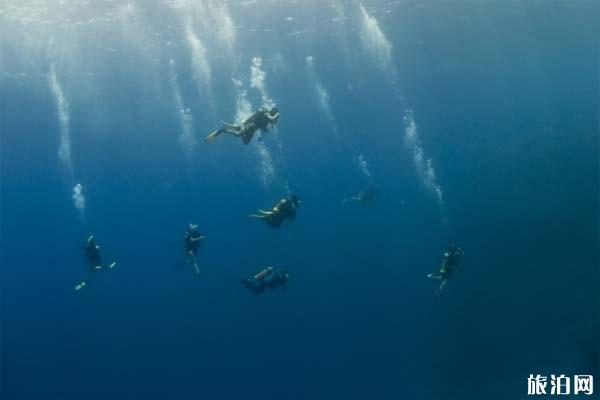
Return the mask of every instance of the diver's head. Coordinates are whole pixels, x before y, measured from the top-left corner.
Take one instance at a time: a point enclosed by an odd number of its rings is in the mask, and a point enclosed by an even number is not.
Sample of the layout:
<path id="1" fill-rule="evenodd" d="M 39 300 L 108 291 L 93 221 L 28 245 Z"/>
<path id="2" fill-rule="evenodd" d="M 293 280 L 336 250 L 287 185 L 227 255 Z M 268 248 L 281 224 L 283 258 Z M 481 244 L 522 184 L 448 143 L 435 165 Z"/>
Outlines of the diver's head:
<path id="1" fill-rule="evenodd" d="M 301 203 L 301 199 L 297 196 L 294 194 L 293 193 L 290 197 L 291 202 L 295 205 L 299 205 Z"/>
<path id="2" fill-rule="evenodd" d="M 269 110 L 270 115 L 274 116 L 275 115 L 278 113 L 279 113 L 279 111 L 277 107 L 272 107 L 270 111 Z"/>
<path id="3" fill-rule="evenodd" d="M 461 249 L 454 243 L 453 243 L 448 247 L 447 252 L 454 255 L 457 255 L 461 253 Z"/>
<path id="4" fill-rule="evenodd" d="M 188 227 L 189 231 L 193 232 L 198 230 L 198 225 L 196 224 L 190 223 Z"/>
<path id="5" fill-rule="evenodd" d="M 277 277 L 281 279 L 287 280 L 288 276 L 289 278 L 289 271 L 288 273 L 287 269 L 281 268 L 276 271 L 276 273 Z"/>

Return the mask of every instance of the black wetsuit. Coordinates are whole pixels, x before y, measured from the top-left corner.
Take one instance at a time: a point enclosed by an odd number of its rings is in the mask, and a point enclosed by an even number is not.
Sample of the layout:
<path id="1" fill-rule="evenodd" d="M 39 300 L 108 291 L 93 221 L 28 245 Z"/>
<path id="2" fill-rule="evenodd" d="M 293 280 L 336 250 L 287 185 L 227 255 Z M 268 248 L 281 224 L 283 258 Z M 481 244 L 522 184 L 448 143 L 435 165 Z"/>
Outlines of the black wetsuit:
<path id="1" fill-rule="evenodd" d="M 296 216 L 296 209 L 297 205 L 294 199 L 289 198 L 284 201 L 280 201 L 277 206 L 277 212 L 268 216 L 265 220 L 272 228 L 279 228 L 285 219 L 295 220 Z"/>
<path id="2" fill-rule="evenodd" d="M 456 249 L 450 249 L 446 252 L 443 269 L 439 272 L 443 279 L 449 279 L 452 275 L 456 266 L 458 265 L 458 261 L 461 254 L 460 250 Z"/>
<path id="3" fill-rule="evenodd" d="M 267 116 L 267 110 L 259 109 L 254 113 L 246 124 L 242 127 L 241 134 L 242 140 L 245 145 L 249 144 L 257 130 L 268 131 L 268 126 L 271 121 Z"/>
<path id="4" fill-rule="evenodd" d="M 276 289 L 282 287 L 286 285 L 288 279 L 288 275 L 286 271 L 282 270 L 278 270 L 276 271 L 271 271 L 261 278 L 257 279 L 253 277 L 242 280 L 241 283 L 248 288 L 255 294 L 261 294 L 266 288 L 272 289 Z"/>
<path id="5" fill-rule="evenodd" d="M 102 264 L 100 252 L 95 240 L 90 240 L 87 244 L 85 248 L 85 252 L 86 258 L 90 264 L 92 268 L 103 265 Z"/>
<path id="6" fill-rule="evenodd" d="M 193 239 L 197 239 L 201 237 L 202 235 L 196 230 L 190 231 L 188 230 L 185 235 L 184 238 L 184 244 L 186 253 L 189 254 L 191 251 L 194 256 L 197 252 L 200 246 L 200 240 L 191 240 Z"/>

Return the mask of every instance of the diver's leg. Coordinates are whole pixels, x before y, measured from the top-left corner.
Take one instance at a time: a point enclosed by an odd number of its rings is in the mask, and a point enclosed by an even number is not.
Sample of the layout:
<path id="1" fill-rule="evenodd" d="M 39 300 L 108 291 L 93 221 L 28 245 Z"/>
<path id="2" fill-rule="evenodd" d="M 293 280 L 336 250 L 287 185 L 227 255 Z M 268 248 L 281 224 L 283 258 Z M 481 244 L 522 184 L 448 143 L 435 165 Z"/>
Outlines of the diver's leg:
<path id="1" fill-rule="evenodd" d="M 198 268 L 198 259 L 196 258 L 196 254 L 195 254 L 191 251 L 188 253 L 190 257 L 189 260 L 192 264 L 194 267 L 195 272 L 196 270 L 196 275 L 200 275 L 200 268 Z"/>
<path id="2" fill-rule="evenodd" d="M 250 214 L 248 215 L 250 218 L 259 219 L 265 219 L 268 217 L 265 215 Z"/>
<path id="3" fill-rule="evenodd" d="M 86 278 L 74 287 L 75 290 L 78 291 L 86 287 L 88 284 L 92 275 L 96 268 L 95 266 L 90 266 L 90 268 L 89 270 Z"/>
<path id="4" fill-rule="evenodd" d="M 241 136 L 241 128 L 239 127 L 228 127 L 220 129 L 223 132 L 228 133 L 236 137 L 236 138 Z"/>
<path id="5" fill-rule="evenodd" d="M 447 282 L 447 279 L 443 279 L 439 287 L 437 292 L 440 293 L 445 286 Z"/>
<path id="6" fill-rule="evenodd" d="M 220 123 L 227 128 L 232 128 L 238 130 L 238 131 L 242 129 L 239 125 L 228 123 L 221 120 Z"/>
<path id="7" fill-rule="evenodd" d="M 264 215 L 271 215 L 276 214 L 272 211 L 267 211 L 260 209 L 258 209 L 259 212 Z"/>
<path id="8" fill-rule="evenodd" d="M 190 252 L 186 252 L 186 254 L 184 260 L 177 264 L 176 267 L 179 268 L 183 267 L 185 265 L 190 263 Z"/>

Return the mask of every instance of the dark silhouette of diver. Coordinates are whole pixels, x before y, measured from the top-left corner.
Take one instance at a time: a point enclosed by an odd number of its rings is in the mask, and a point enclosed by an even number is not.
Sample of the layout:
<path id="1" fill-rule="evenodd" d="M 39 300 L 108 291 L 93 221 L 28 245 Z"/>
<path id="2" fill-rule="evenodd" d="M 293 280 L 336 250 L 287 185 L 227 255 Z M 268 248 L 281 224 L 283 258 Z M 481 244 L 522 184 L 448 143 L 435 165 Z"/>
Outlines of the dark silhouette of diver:
<path id="1" fill-rule="evenodd" d="M 431 279 L 441 280 L 441 283 L 439 287 L 436 291 L 436 295 L 440 293 L 446 284 L 453 274 L 454 270 L 458 264 L 458 259 L 464 255 L 463 250 L 455 244 L 451 244 L 444 253 L 444 257 L 440 268 L 439 273 L 435 274 L 431 273 L 426 276 Z"/>
<path id="2" fill-rule="evenodd" d="M 100 245 L 96 241 L 94 235 L 90 235 L 87 240 L 84 249 L 86 260 L 89 265 L 89 269 L 88 276 L 86 279 L 75 286 L 75 290 L 79 291 L 88 285 L 88 282 L 94 272 L 103 269 L 100 251 Z M 104 268 L 111 269 L 116 266 L 116 260 Z"/>
<path id="3" fill-rule="evenodd" d="M 209 143 L 215 139 L 219 135 L 224 132 L 234 135 L 236 137 L 240 137 L 245 145 L 248 145 L 257 131 L 268 132 L 269 128 L 274 126 L 277 122 L 279 118 L 279 113 L 278 108 L 274 107 L 269 110 L 263 108 L 259 108 L 250 116 L 242 121 L 242 125 L 229 124 L 222 121 L 223 126 L 220 128 L 212 132 L 204 139 L 204 143 Z"/>
<path id="4" fill-rule="evenodd" d="M 347 202 L 349 200 L 355 201 L 361 204 L 364 204 L 369 201 L 375 198 L 378 193 L 378 188 L 369 186 L 363 190 L 360 191 L 354 194 L 348 199 L 344 199 L 343 202 Z"/>
<path id="5" fill-rule="evenodd" d="M 185 259 L 176 266 L 181 267 L 186 264 L 192 264 L 195 270 L 195 273 L 199 276 L 200 272 L 197 261 L 197 252 L 200 246 L 200 241 L 206 237 L 200 233 L 198 229 L 198 225 L 190 223 L 184 237 Z"/>
<path id="6" fill-rule="evenodd" d="M 280 269 L 276 270 L 272 267 L 268 267 L 253 276 L 249 278 L 241 280 L 242 284 L 249 289 L 256 295 L 261 294 L 264 290 L 269 289 L 285 288 L 290 274 L 284 269 Z"/>
<path id="7" fill-rule="evenodd" d="M 296 216 L 296 211 L 301 202 L 300 198 L 293 194 L 282 199 L 269 211 L 258 209 L 259 214 L 249 214 L 249 217 L 263 220 L 270 226 L 275 229 L 280 227 L 284 220 L 288 219 L 291 220 L 295 220 Z"/>

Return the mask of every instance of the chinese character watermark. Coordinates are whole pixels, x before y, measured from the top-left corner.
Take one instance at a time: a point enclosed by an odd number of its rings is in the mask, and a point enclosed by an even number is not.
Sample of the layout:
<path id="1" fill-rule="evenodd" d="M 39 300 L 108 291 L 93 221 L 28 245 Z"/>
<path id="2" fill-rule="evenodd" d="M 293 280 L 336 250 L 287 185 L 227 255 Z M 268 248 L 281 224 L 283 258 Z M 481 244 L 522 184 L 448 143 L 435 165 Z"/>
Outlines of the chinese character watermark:
<path id="1" fill-rule="evenodd" d="M 573 379 L 570 377 L 563 374 L 558 375 L 552 374 L 550 376 L 550 392 L 547 391 L 548 381 L 548 377 L 537 374 L 536 375 L 530 374 L 527 380 L 528 382 L 528 395 L 553 395 L 566 396 L 570 395 L 572 390 L 574 395 L 582 394 L 589 395 L 593 395 L 593 375 L 574 375 Z"/>
<path id="2" fill-rule="evenodd" d="M 546 394 L 547 378 L 537 374 L 535 378 L 531 373 L 528 380 L 528 395 L 539 395 Z"/>
<path id="3" fill-rule="evenodd" d="M 553 374 L 551 376 L 551 386 L 552 384 L 551 393 L 553 395 L 570 395 L 570 378 L 562 374 L 557 377 Z"/>
<path id="4" fill-rule="evenodd" d="M 576 395 L 581 392 L 587 395 L 593 394 L 593 375 L 574 375 L 574 394 Z"/>

